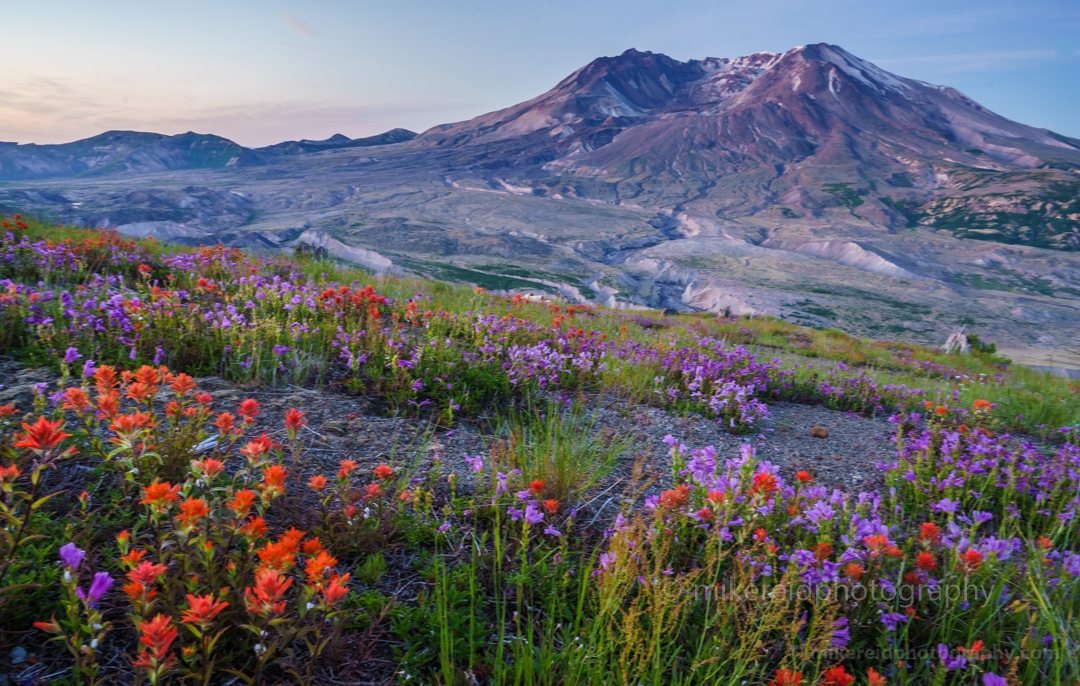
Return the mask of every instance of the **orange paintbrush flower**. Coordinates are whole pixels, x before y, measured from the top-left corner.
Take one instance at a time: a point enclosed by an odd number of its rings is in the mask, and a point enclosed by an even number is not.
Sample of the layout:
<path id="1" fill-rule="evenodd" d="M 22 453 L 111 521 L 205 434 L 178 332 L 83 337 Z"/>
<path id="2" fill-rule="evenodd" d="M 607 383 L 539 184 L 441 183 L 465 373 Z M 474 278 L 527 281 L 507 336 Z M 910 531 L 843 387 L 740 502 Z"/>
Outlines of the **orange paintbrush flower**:
<path id="1" fill-rule="evenodd" d="M 252 423 L 258 415 L 260 411 L 260 406 L 258 402 L 250 398 L 242 401 L 238 410 L 238 412 L 244 419 L 245 423 Z"/>
<path id="2" fill-rule="evenodd" d="M 271 614 L 280 614 L 285 610 L 286 602 L 283 597 L 293 583 L 293 579 L 285 577 L 276 570 L 270 569 L 259 572 L 256 579 L 256 585 L 245 589 L 245 599 L 248 611 L 254 614 L 265 616 Z"/>
<path id="3" fill-rule="evenodd" d="M 173 641 L 177 638 L 178 630 L 173 626 L 170 617 L 160 614 L 148 622 L 140 622 L 138 626 L 141 644 L 138 658 L 132 662 L 134 666 L 148 669 L 155 674 L 153 682 L 157 681 L 157 677 L 169 670 L 175 665 L 176 659 L 170 652 Z"/>
<path id="4" fill-rule="evenodd" d="M 324 586 L 322 590 L 325 602 L 327 608 L 331 608 L 347 594 L 349 590 L 347 586 L 350 576 L 348 573 L 341 576 L 332 578 L 329 583 Z"/>
<path id="5" fill-rule="evenodd" d="M 71 435 L 62 431 L 64 424 L 62 420 L 50 421 L 41 415 L 34 424 L 22 423 L 22 427 L 25 433 L 22 438 L 14 443 L 14 447 L 27 449 L 40 454 L 47 452 L 59 446 L 62 441 Z"/>
<path id="6" fill-rule="evenodd" d="M 263 481 L 259 486 L 267 497 L 273 497 L 277 495 L 283 495 L 285 492 L 285 480 L 288 474 L 286 470 L 280 465 L 271 465 L 262 469 Z"/>
<path id="7" fill-rule="evenodd" d="M 278 542 L 268 543 L 256 552 L 260 561 L 259 570 L 265 570 L 272 569 L 284 572 L 291 568 L 295 562 L 296 548 L 289 540 L 279 540 Z"/>
<path id="8" fill-rule="evenodd" d="M 800 686 L 802 682 L 802 676 L 801 672 L 796 672 L 790 669 L 778 669 L 776 672 L 776 677 L 770 682 L 770 686 Z"/>
<path id="9" fill-rule="evenodd" d="M 185 395 L 196 389 L 196 385 L 193 378 L 189 375 L 184 373 L 179 373 L 175 378 L 170 387 L 176 393 L 180 395 Z"/>
<path id="10" fill-rule="evenodd" d="M 91 406 L 90 400 L 87 394 L 82 388 L 76 387 L 70 387 L 65 392 L 61 407 L 65 410 L 72 410 L 80 414 Z"/>
<path id="11" fill-rule="evenodd" d="M 323 475 L 315 475 L 309 480 L 308 485 L 310 488 L 316 491 L 320 491 L 326 488 L 329 480 Z"/>
<path id="12" fill-rule="evenodd" d="M 324 549 L 318 537 L 314 537 L 303 543 L 302 550 L 307 555 L 316 555 Z"/>
<path id="13" fill-rule="evenodd" d="M 195 624 L 204 632 L 208 630 L 211 623 L 218 614 L 229 606 L 228 602 L 216 600 L 212 594 L 201 596 L 196 596 L 192 594 L 187 594 L 189 609 L 182 612 L 181 623 Z"/>
<path id="14" fill-rule="evenodd" d="M 213 458 L 206 458 L 201 460 L 192 460 L 191 465 L 196 474 L 207 478 L 211 478 L 224 471 L 224 462 Z"/>
<path id="15" fill-rule="evenodd" d="M 233 432 L 234 428 L 234 417 L 231 413 L 223 412 L 216 417 L 214 424 L 221 434 L 227 434 Z"/>
<path id="16" fill-rule="evenodd" d="M 235 493 L 233 498 L 227 503 L 227 507 L 239 518 L 246 517 L 257 496 L 255 492 L 247 489 L 243 489 Z"/>
<path id="17" fill-rule="evenodd" d="M 294 438 L 299 429 L 307 424 L 305 417 L 305 413 L 294 408 L 290 408 L 285 415 L 284 421 L 286 429 L 290 437 Z"/>
<path id="18" fill-rule="evenodd" d="M 145 505 L 159 512 L 163 511 L 169 507 L 169 504 L 178 500 L 178 495 L 181 489 L 181 485 L 172 486 L 169 482 L 159 482 L 156 478 L 153 483 L 143 489 L 143 499 L 139 503 Z"/>
<path id="19" fill-rule="evenodd" d="M 196 526 L 199 520 L 210 514 L 210 509 L 205 500 L 201 498 L 189 498 L 179 504 L 182 514 L 175 518 L 187 527 L 192 527 Z"/>
<path id="20" fill-rule="evenodd" d="M 354 461 L 350 459 L 341 461 L 338 473 L 338 478 L 344 480 L 353 471 L 358 468 L 358 464 Z"/>
<path id="21" fill-rule="evenodd" d="M 259 538 L 265 535 L 268 528 L 265 521 L 262 517 L 253 517 L 246 522 L 239 530 L 241 534 L 250 540 Z"/>
<path id="22" fill-rule="evenodd" d="M 319 552 L 317 555 L 307 560 L 305 567 L 305 572 L 309 585 L 315 586 L 319 586 L 322 582 L 327 572 L 331 570 L 333 566 L 337 564 L 338 560 L 324 550 Z"/>
<path id="23" fill-rule="evenodd" d="M 826 670 L 823 676 L 823 686 L 849 686 L 854 683 L 855 679 L 852 675 L 846 673 L 845 669 L 841 664 Z"/>
<path id="24" fill-rule="evenodd" d="M 390 479 L 393 475 L 392 469 L 388 465 L 382 464 L 373 469 L 373 473 L 376 478 L 383 481 Z"/>

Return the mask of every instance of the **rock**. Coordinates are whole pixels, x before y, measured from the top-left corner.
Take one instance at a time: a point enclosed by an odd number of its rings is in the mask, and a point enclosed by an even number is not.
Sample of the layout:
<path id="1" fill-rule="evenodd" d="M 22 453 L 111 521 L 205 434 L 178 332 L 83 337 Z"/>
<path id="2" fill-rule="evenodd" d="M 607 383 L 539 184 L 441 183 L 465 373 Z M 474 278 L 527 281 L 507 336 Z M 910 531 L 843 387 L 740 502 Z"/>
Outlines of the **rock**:
<path id="1" fill-rule="evenodd" d="M 26 649 L 20 646 L 16 646 L 9 654 L 9 661 L 11 665 L 17 665 L 21 664 L 26 660 L 27 654 Z"/>
<path id="2" fill-rule="evenodd" d="M 819 425 L 813 425 L 810 430 L 810 436 L 815 438 L 824 439 L 829 438 L 829 433 L 827 429 Z"/>
<path id="3" fill-rule="evenodd" d="M 337 436 L 342 436 L 346 435 L 347 429 L 347 425 L 343 422 L 335 420 L 330 420 L 323 423 L 320 427 L 320 432 L 326 434 Z"/>

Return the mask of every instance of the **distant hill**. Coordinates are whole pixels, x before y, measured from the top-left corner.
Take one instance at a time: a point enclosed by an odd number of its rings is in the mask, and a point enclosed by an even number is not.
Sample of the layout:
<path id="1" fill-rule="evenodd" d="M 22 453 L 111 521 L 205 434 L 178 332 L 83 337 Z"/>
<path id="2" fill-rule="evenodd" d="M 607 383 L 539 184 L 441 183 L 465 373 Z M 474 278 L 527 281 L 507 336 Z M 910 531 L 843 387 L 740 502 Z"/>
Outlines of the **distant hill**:
<path id="1" fill-rule="evenodd" d="M 220 136 L 190 132 L 172 136 L 159 134 L 127 131 L 111 131 L 86 139 L 65 144 L 48 145 L 0 143 L 0 180 L 22 180 L 77 177 L 110 174 L 142 174 L 166 171 L 200 169 L 219 169 L 228 167 L 261 165 L 281 155 L 290 155 L 339 148 L 376 146 L 412 140 L 417 134 L 403 129 L 394 129 L 385 133 L 366 138 L 350 139 L 340 134 L 322 141 L 291 141 L 255 149 L 247 148 Z"/>

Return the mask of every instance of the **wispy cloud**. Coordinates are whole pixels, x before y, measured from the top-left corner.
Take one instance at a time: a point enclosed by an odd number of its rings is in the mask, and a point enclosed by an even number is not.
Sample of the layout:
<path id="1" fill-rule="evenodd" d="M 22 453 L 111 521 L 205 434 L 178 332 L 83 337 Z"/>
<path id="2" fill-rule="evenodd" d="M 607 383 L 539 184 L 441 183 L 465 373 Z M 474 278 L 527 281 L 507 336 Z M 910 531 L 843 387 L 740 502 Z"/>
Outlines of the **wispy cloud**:
<path id="1" fill-rule="evenodd" d="M 284 25 L 290 29 L 302 35 L 309 37 L 317 37 L 317 35 L 308 25 L 298 18 L 287 14 L 281 13 L 281 19 Z"/>
<path id="2" fill-rule="evenodd" d="M 1003 67 L 1013 63 L 1056 58 L 1058 53 L 1051 49 L 1030 50 L 994 51 L 989 52 L 946 55 L 915 56 L 898 58 L 879 58 L 870 61 L 883 66 L 893 67 L 909 64 L 922 64 L 938 66 L 945 72 L 961 72 Z"/>

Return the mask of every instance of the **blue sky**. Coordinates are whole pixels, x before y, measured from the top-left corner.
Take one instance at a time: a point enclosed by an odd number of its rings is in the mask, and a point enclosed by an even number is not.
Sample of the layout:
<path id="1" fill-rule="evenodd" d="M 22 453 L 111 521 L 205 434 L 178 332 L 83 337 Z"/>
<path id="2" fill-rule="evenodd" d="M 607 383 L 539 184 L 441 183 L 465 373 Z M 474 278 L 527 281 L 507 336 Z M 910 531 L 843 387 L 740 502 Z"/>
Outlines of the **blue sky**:
<path id="1" fill-rule="evenodd" d="M 357 138 L 399 126 L 419 131 L 437 124 L 464 119 L 534 97 L 594 58 L 634 48 L 662 52 L 678 59 L 735 56 L 818 42 L 831 42 L 896 74 L 955 87 L 1003 116 L 1080 138 L 1080 3 L 1075 0 L 831 0 L 818 2 L 789 0 L 528 0 L 313 0 L 277 3 L 260 0 L 38 0 L 0 3 L 0 25 L 5 28 L 0 86 L 0 141 L 49 143 L 70 141 L 111 129 L 214 132 L 250 146 L 298 138 L 322 138 L 338 132 Z"/>

